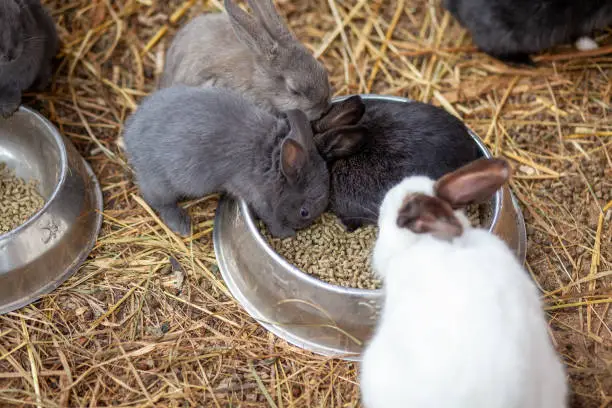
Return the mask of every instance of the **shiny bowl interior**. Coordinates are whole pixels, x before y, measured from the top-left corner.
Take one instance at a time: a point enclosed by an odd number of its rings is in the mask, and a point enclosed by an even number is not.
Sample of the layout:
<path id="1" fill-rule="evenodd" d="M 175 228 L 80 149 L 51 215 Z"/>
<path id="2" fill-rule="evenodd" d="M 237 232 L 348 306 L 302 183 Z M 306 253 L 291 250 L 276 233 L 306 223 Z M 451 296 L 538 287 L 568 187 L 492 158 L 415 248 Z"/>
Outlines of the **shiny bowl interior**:
<path id="1" fill-rule="evenodd" d="M 273 250 L 259 232 L 255 218 L 245 202 L 224 195 L 217 209 L 213 236 L 215 251 L 220 271 L 231 293 L 241 304 L 247 312 L 273 333 L 295 345 L 319 354 L 354 360 L 358 359 L 363 346 L 374 330 L 384 300 L 383 291 L 340 287 L 319 280 L 303 272 L 287 261 Z M 487 213 L 485 225 L 508 243 L 520 260 L 524 262 L 526 241 L 524 221 L 520 209 L 508 188 L 504 187 L 498 191 L 489 204 L 482 209 Z M 398 103 L 410 103 L 408 99 L 376 95 L 362 95 L 363 98 L 392 100 Z M 483 156 L 492 157 L 485 145 L 475 134 L 471 133 Z"/>
<path id="2" fill-rule="evenodd" d="M 94 245 L 102 221 L 102 196 L 98 182 L 90 167 L 74 148 L 70 142 L 63 138 L 49 121 L 31 109 L 22 106 L 12 117 L 0 120 L 0 161 L 15 171 L 16 175 L 26 180 L 34 179 L 38 181 L 39 192 L 45 200 L 45 205 L 25 222 L 9 232 L 0 235 L 0 313 L 6 313 L 28 304 L 54 289 L 72 274 L 85 259 Z"/>

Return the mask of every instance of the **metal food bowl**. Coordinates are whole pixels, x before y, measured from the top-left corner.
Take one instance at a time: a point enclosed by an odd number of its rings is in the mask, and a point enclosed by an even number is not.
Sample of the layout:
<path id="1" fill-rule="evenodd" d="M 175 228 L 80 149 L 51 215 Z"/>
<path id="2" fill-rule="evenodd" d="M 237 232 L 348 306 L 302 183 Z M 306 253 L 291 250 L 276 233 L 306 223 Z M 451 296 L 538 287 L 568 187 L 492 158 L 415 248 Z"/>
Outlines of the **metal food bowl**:
<path id="1" fill-rule="evenodd" d="M 0 236 L 0 315 L 27 305 L 53 290 L 73 274 L 86 258 L 95 243 L 102 222 L 102 194 L 97 180 L 91 169 L 69 141 L 63 138 L 49 121 L 31 109 L 22 106 L 14 115 L 7 119 L 0 118 L 0 161 L 15 171 L 16 175 L 26 180 L 38 180 L 38 189 L 45 202 L 44 207 L 18 227 Z"/>
<path id="2" fill-rule="evenodd" d="M 358 360 L 364 344 L 370 337 L 375 329 L 384 298 L 382 290 L 373 290 L 346 288 L 329 284 L 308 275 L 289 263 L 272 249 L 260 234 L 256 221 L 246 203 L 224 196 L 217 209 L 213 237 L 215 251 L 220 271 L 231 293 L 251 316 L 276 335 L 297 346 L 319 354 L 353 360 Z M 485 223 L 491 231 L 503 239 L 516 254 L 522 263 L 525 259 L 526 239 L 525 226 L 521 211 L 509 188 L 505 186 L 497 192 L 487 209 L 488 216 Z M 411 103 L 409 99 L 375 95 L 361 95 L 365 99 L 391 100 L 400 103 Z M 470 131 L 484 158 L 492 156 L 480 139 Z"/>

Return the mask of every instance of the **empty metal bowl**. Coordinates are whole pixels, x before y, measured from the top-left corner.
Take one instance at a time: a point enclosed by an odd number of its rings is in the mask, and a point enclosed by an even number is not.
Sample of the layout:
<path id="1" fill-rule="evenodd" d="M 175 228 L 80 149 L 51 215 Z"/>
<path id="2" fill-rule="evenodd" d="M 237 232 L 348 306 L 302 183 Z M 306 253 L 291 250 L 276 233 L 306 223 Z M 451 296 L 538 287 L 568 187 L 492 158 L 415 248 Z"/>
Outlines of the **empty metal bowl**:
<path id="1" fill-rule="evenodd" d="M 224 196 L 217 209 L 213 237 L 215 251 L 220 271 L 230 291 L 247 312 L 271 332 L 297 346 L 323 355 L 340 357 L 349 360 L 357 360 L 364 344 L 373 333 L 383 302 L 383 290 L 373 290 L 346 288 L 325 283 L 304 273 L 276 253 L 259 233 L 255 220 L 246 203 Z M 485 225 L 506 242 L 515 252 L 520 261 L 524 263 L 526 239 L 524 222 L 521 211 L 507 186 L 498 191 L 488 207 Z M 374 95 L 362 95 L 363 98 L 391 100 L 401 104 L 412 102 L 403 98 Z M 483 156 L 492 157 L 480 139 L 471 133 Z"/>
<path id="2" fill-rule="evenodd" d="M 39 181 L 39 192 L 45 200 L 44 207 L 15 229 L 0 235 L 0 313 L 7 313 L 30 303 L 53 290 L 73 274 L 86 258 L 93 247 L 101 225 L 102 217 L 102 194 L 97 180 L 91 169 L 69 141 L 63 138 L 49 121 L 31 109 L 22 106 L 13 116 L 7 119 L 0 118 L 0 162 L 4 162 L 20 177 L 26 180 L 34 179 Z"/>

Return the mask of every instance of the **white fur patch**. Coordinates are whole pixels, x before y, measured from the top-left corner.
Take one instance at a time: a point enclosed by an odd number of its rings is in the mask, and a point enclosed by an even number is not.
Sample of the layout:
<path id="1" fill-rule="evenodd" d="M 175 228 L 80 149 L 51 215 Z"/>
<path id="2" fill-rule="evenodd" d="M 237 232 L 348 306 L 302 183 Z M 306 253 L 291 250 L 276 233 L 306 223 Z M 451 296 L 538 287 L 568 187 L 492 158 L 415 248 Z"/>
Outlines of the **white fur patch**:
<path id="1" fill-rule="evenodd" d="M 584 36 L 586 37 L 580 37 L 575 43 L 575 47 L 580 51 L 585 51 L 594 50 L 599 48 L 598 44 L 592 39 L 592 38 Z"/>

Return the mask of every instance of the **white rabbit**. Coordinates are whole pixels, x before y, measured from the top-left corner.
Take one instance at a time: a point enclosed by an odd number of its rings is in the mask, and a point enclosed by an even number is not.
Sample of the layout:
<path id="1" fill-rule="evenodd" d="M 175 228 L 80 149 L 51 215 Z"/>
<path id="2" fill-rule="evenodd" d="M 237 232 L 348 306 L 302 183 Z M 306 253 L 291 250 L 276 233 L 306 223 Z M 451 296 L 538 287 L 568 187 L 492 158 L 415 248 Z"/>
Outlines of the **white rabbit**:
<path id="1" fill-rule="evenodd" d="M 440 178 L 437 182 L 422 176 L 409 177 L 391 189 L 386 195 L 380 208 L 379 235 L 373 254 L 373 268 L 383 281 L 386 298 L 377 332 L 364 352 L 360 378 L 363 402 L 366 408 L 559 408 L 566 406 L 567 388 L 563 366 L 556 354 L 550 339 L 536 288 L 523 268 L 502 240 L 485 230 L 472 228 L 459 207 L 488 200 L 510 177 L 510 168 L 505 161 L 498 159 L 480 159 Z"/>

